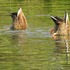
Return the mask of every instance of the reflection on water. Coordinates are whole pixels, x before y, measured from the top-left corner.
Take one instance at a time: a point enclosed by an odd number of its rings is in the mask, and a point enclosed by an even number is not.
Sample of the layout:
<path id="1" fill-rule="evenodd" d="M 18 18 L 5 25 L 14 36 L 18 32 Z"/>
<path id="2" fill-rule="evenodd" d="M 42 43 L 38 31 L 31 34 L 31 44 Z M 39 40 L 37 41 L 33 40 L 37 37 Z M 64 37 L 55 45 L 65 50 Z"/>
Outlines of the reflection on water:
<path id="1" fill-rule="evenodd" d="M 56 56 L 59 56 L 59 58 L 61 54 L 62 57 L 62 59 L 61 62 L 62 60 L 61 64 L 63 64 L 63 65 L 68 67 L 70 64 L 70 60 L 69 62 L 70 58 L 70 36 L 57 36 L 55 40 L 55 45 L 56 49 L 55 50 Z"/>
<path id="2" fill-rule="evenodd" d="M 50 34 L 49 31 L 54 24 L 51 20 L 48 15 L 55 15 L 62 17 L 66 9 L 70 14 L 70 1 L 68 0 L 50 0 L 19 0 L 0 0 L 0 70 L 70 70 L 70 57 L 69 52 L 70 52 L 69 48 L 70 44 L 69 44 L 70 42 L 69 37 L 64 37 L 64 36 L 59 37 L 55 40 L 52 39 Z M 28 22 L 28 26 L 29 26 L 27 30 L 26 31 L 20 30 L 15 30 L 13 31 L 9 29 L 12 21 L 10 16 L 9 15 L 10 12 L 15 12 L 17 11 L 19 6 L 21 6 L 26 17 Z"/>
<path id="3" fill-rule="evenodd" d="M 31 70 L 35 69 L 37 70 L 42 69 L 40 68 L 44 69 L 43 64 L 44 66 L 45 65 L 45 68 L 46 70 L 46 66 L 45 64 L 47 64 L 47 61 L 50 59 L 46 58 L 48 59 L 45 58 L 48 57 L 51 55 L 50 53 L 52 52 L 48 52 L 48 51 L 53 49 L 52 46 L 50 50 L 48 47 L 51 45 L 48 44 L 51 39 L 50 37 L 49 39 L 49 35 L 48 37 L 49 34 L 50 36 L 49 32 L 46 32 L 45 29 L 46 28 L 43 28 L 39 29 L 41 28 L 38 28 L 34 29 L 30 29 L 25 31 L 21 30 L 17 30 L 11 31 L 13 30 L 7 30 L 1 29 L 0 34 L 0 42 L 1 40 L 0 45 L 0 52 L 1 56 L 0 61 L 1 68 L 3 69 L 3 67 L 7 69 L 5 70 L 9 69 L 13 69 L 15 70 L 19 69 L 18 70 L 20 69 L 21 70 L 23 69 L 28 70 L 26 69 Z M 44 35 L 47 33 L 48 34 L 48 36 Z M 51 43 L 52 44 L 53 44 L 52 40 Z M 47 56 L 45 56 L 46 54 Z M 47 48 L 46 47 L 47 45 Z M 46 51 L 47 50 L 47 53 Z"/>
<path id="4" fill-rule="evenodd" d="M 50 69 L 65 69 L 70 66 L 68 65 L 70 64 L 69 61 L 70 58 L 68 57 L 70 57 L 69 52 L 69 46 L 70 40 L 69 42 L 69 37 L 65 36 L 59 36 L 55 39 L 57 40 L 54 40 L 52 39 L 50 33 L 49 35 L 48 28 L 47 28 L 43 27 L 45 28 L 36 28 L 32 29 L 34 28 L 30 29 L 32 28 L 25 30 L 27 31 L 19 30 L 14 30 L 14 31 L 7 29 L 8 30 L 2 29 L 0 31 L 0 61 L 1 65 L 0 63 L 2 70 L 4 66 L 7 69 L 5 70 L 9 69 L 13 69 L 18 70 L 16 69 L 20 70 L 18 69 L 22 70 L 23 69 L 28 70 L 26 69 L 31 70 L 40 70 L 45 69 L 43 70 Z M 45 31 L 46 29 L 48 30 L 46 31 Z M 53 51 L 54 49 L 54 53 Z M 49 67 L 48 65 L 49 63 Z"/>
<path id="5" fill-rule="evenodd" d="M 62 49 L 64 50 L 65 48 L 66 52 L 68 52 L 70 39 L 69 40 L 69 36 L 58 36 L 56 40 L 55 41 L 56 43 L 55 44 L 57 45 L 57 49 L 60 49 L 58 51 L 62 50 L 60 51 L 63 52 Z"/>

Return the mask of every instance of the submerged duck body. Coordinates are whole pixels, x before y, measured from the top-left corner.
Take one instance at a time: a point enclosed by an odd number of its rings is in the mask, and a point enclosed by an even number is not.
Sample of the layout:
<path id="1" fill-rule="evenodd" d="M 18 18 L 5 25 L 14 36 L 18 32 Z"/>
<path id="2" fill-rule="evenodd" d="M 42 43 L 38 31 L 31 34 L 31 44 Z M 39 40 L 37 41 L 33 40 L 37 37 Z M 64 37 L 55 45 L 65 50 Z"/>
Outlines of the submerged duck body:
<path id="1" fill-rule="evenodd" d="M 26 18 L 23 12 L 22 11 L 21 7 L 16 14 L 16 12 L 10 14 L 12 15 L 10 15 L 12 18 L 12 24 L 11 29 L 14 30 L 26 30 L 28 26 Z"/>
<path id="2" fill-rule="evenodd" d="M 59 35 L 69 35 L 70 33 L 70 25 L 68 15 L 69 14 L 65 12 L 64 19 L 61 18 L 56 16 L 57 17 L 51 16 L 52 21 L 53 20 L 55 24 L 55 25 L 53 29 L 51 29 L 50 33 L 53 34 L 53 37 Z"/>

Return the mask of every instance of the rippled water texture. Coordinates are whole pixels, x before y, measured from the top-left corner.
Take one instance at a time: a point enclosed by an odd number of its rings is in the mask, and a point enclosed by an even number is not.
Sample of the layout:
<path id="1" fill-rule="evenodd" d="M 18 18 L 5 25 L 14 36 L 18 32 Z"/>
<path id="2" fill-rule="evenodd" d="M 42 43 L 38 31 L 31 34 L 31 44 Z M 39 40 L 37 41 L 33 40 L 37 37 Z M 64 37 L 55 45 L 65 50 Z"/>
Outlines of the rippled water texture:
<path id="1" fill-rule="evenodd" d="M 66 36 L 60 36 L 55 40 L 54 41 L 51 37 L 51 34 L 49 32 L 52 27 L 54 27 L 54 23 L 53 22 L 48 15 L 52 15 L 57 16 L 55 15 L 62 17 L 64 16 L 64 12 L 67 11 L 69 14 L 70 17 L 70 1 L 68 0 L 0 0 L 0 70 L 70 70 L 70 48 L 69 50 L 70 44 L 70 38 Z M 10 16 L 8 15 L 12 12 L 17 12 L 17 11 L 19 7 L 22 7 L 24 13 L 27 19 L 28 25 L 28 26 L 27 30 L 10 30 L 10 27 L 12 23 L 12 20 Z"/>

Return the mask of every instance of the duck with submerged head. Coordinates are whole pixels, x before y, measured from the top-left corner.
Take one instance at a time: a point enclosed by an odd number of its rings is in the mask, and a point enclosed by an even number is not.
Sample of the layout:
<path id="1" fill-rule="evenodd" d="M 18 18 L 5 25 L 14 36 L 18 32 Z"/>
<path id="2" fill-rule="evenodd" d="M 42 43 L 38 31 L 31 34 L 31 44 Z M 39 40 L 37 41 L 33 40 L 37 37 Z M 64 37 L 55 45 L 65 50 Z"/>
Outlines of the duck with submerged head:
<path id="1" fill-rule="evenodd" d="M 12 18 L 12 24 L 11 29 L 14 30 L 26 30 L 26 29 L 28 26 L 26 18 L 23 12 L 22 11 L 21 7 L 16 14 L 16 12 L 10 14 L 10 15 Z"/>
<path id="2" fill-rule="evenodd" d="M 68 17 L 68 13 L 66 11 L 65 14 L 64 19 L 61 18 L 56 16 L 54 17 L 55 16 L 51 16 L 51 18 L 54 22 L 55 24 L 54 28 L 50 30 L 50 33 L 54 35 L 52 37 L 59 35 L 69 35 L 70 30 L 69 32 L 70 28 L 70 26 Z"/>

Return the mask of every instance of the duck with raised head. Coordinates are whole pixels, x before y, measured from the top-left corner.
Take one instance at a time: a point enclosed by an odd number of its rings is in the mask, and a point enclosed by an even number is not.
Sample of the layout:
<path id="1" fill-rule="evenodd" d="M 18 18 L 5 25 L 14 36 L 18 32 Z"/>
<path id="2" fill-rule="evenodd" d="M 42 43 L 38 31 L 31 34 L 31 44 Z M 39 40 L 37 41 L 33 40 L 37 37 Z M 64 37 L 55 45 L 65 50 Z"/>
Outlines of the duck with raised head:
<path id="1" fill-rule="evenodd" d="M 11 13 L 10 15 L 12 18 L 12 24 L 11 29 L 14 30 L 26 30 L 28 26 L 26 18 L 23 12 L 22 11 L 21 7 L 16 14 L 16 12 Z"/>
<path id="2" fill-rule="evenodd" d="M 70 28 L 70 25 L 68 17 L 68 13 L 66 11 L 63 19 L 59 17 L 55 16 L 56 17 L 52 16 L 51 17 L 51 18 L 54 22 L 55 24 L 54 29 L 53 27 L 50 31 L 50 33 L 54 35 L 52 37 L 59 35 L 69 35 L 70 31 L 69 32 Z"/>

